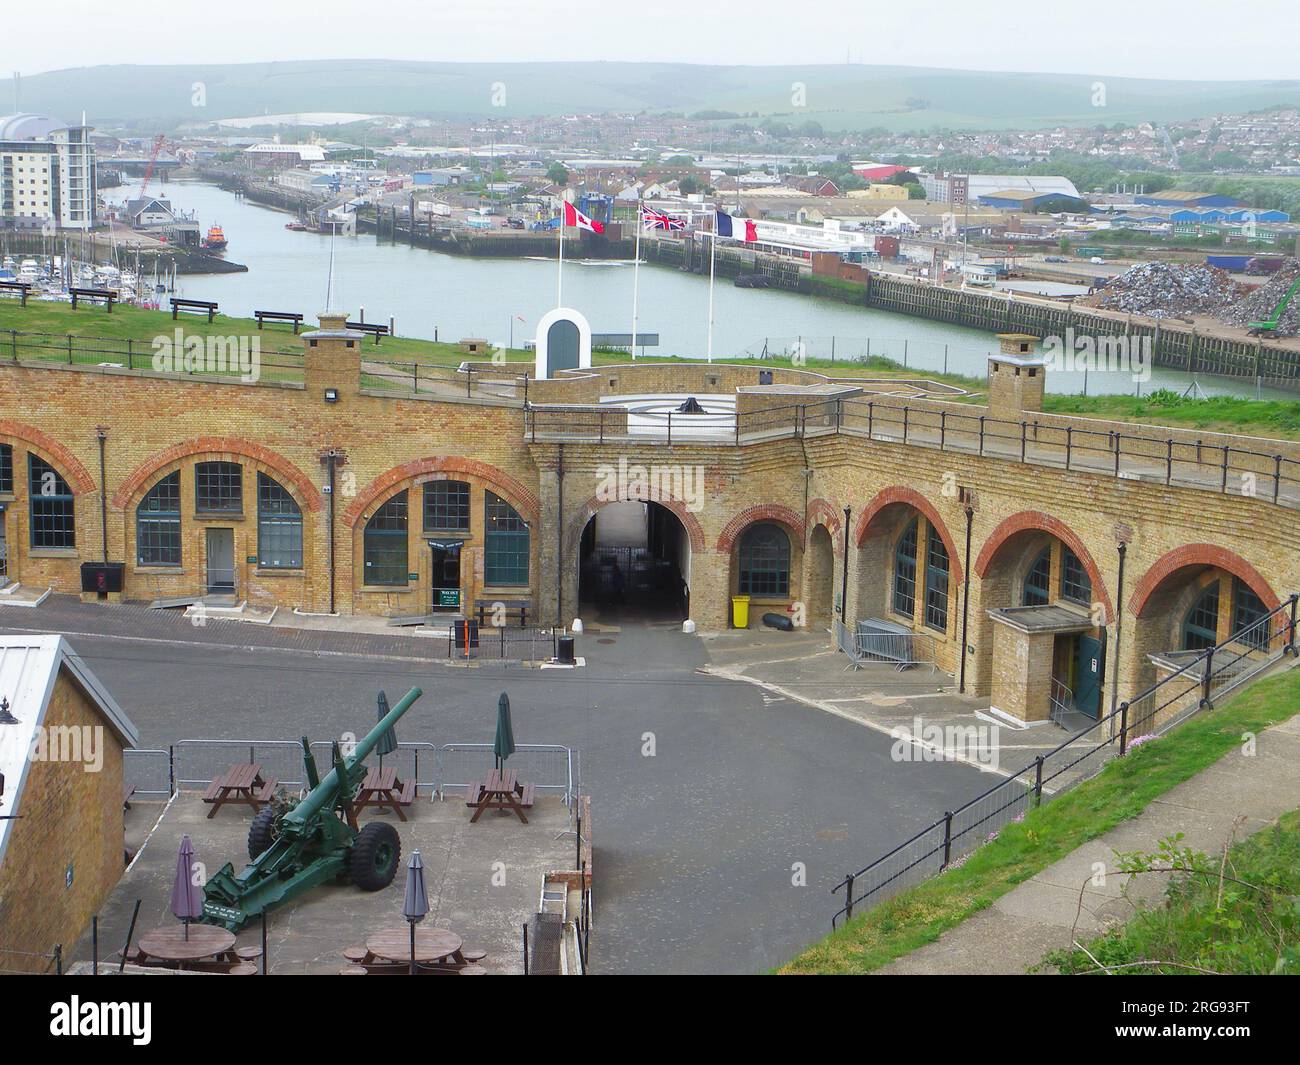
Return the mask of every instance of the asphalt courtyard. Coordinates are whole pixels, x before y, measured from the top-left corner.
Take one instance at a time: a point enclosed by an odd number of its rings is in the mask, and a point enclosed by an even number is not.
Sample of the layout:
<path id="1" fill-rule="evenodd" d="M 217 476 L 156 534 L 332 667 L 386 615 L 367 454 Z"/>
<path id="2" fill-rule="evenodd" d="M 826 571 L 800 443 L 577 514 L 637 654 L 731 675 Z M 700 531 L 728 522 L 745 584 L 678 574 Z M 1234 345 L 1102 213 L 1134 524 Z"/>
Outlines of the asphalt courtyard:
<path id="1" fill-rule="evenodd" d="M 586 668 L 550 671 L 499 662 L 457 667 L 437 658 L 446 644 L 403 636 L 294 630 L 215 620 L 196 628 L 175 613 L 85 605 L 70 597 L 52 597 L 40 608 L 0 610 L 0 632 L 64 632 L 139 727 L 143 747 L 162 747 L 181 739 L 326 739 L 367 728 L 374 722 L 376 690 L 385 689 L 391 699 L 415 684 L 426 694 L 397 729 L 400 740 L 491 743 L 499 692 L 511 695 L 517 743 L 559 743 L 580 750 L 582 789 L 592 797 L 595 865 L 592 965 L 595 972 L 644 973 L 756 972 L 771 969 L 829 930 L 833 883 L 988 784 L 975 768 L 955 762 L 894 762 L 888 735 L 764 689 L 698 673 L 709 662 L 705 643 L 668 625 L 631 622 L 577 641 Z"/>

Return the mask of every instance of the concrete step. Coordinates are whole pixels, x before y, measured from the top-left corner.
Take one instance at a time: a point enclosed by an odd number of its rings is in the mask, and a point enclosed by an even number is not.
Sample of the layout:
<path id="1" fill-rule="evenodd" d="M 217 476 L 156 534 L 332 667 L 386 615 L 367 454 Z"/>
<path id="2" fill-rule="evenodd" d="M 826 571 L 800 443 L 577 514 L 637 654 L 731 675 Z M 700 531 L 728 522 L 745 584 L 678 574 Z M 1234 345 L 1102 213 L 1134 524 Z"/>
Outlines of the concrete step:
<path id="1" fill-rule="evenodd" d="M 19 583 L 10 583 L 0 588 L 0 606 L 8 606 L 32 608 L 40 606 L 53 593 L 51 588 L 40 589 L 24 586 Z"/>

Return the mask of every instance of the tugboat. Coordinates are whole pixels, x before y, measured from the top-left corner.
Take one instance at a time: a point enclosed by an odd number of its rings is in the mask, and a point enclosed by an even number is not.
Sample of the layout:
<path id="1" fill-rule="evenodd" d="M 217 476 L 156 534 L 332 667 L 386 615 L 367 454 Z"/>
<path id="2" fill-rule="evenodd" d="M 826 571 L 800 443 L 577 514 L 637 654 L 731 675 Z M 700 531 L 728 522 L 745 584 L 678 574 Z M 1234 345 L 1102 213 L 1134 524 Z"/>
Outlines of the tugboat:
<path id="1" fill-rule="evenodd" d="M 209 252 L 220 253 L 226 250 L 228 243 L 223 231 L 219 225 L 214 224 L 209 229 L 205 238 L 201 244 L 202 249 Z"/>

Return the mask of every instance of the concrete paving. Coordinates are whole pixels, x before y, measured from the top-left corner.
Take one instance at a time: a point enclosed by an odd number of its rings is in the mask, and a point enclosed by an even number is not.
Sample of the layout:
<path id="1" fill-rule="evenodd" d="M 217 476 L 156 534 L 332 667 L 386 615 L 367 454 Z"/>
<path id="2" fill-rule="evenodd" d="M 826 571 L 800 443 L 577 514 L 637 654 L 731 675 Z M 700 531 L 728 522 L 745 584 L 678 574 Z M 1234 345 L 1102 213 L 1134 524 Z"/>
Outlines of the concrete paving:
<path id="1" fill-rule="evenodd" d="M 350 618 L 330 629 L 303 630 L 216 620 L 196 628 L 172 612 L 84 604 L 55 595 L 43 607 L 0 615 L 0 631 L 63 631 L 136 723 L 144 747 L 161 748 L 185 738 L 325 740 L 373 723 L 378 688 L 393 698 L 415 683 L 427 692 L 396 729 L 401 741 L 491 743 L 499 692 L 511 694 L 516 742 L 564 744 L 579 752 L 582 789 L 593 801 L 595 918 L 590 946 L 593 972 L 757 972 L 775 967 L 827 932 L 837 904 L 829 889 L 842 877 L 985 786 L 988 778 L 961 762 L 895 762 L 891 737 L 793 698 L 707 674 L 709 644 L 674 625 L 630 617 L 595 617 L 592 631 L 577 641 L 585 669 L 545 670 L 508 663 L 448 664 L 435 640 L 352 630 Z"/>
<path id="2" fill-rule="evenodd" d="M 536 912 L 544 873 L 574 865 L 574 842 L 569 811 L 557 798 L 542 797 L 530 812 L 527 826 L 512 815 L 489 812 L 472 826 L 464 802 L 419 800 L 407 811 L 408 821 L 399 823 L 391 814 L 367 811 L 362 822 L 380 818 L 396 825 L 402 842 L 402 866 L 389 888 L 369 893 L 348 884 L 323 885 L 273 911 L 268 922 L 268 957 L 270 974 L 336 973 L 345 962 L 340 951 L 363 943 L 368 934 L 389 928 L 401 928 L 406 863 L 412 851 L 419 848 L 425 867 L 430 909 L 424 925 L 449 929 L 462 937 L 466 945 L 488 951 L 483 964 L 491 974 L 522 973 L 522 925 Z M 135 937 L 156 927 L 176 924 L 168 908 L 181 835 L 188 834 L 208 875 L 230 860 L 238 871 L 247 861 L 246 842 L 251 813 L 247 808 L 224 806 L 211 821 L 196 792 L 184 792 L 170 804 L 132 802 L 127 837 L 140 850 L 101 911 L 99 925 L 101 963 L 124 943 L 136 899 L 142 902 Z M 260 922 L 238 934 L 239 946 L 260 945 Z M 90 960 L 91 942 L 85 935 L 70 955 L 75 962 Z"/>
<path id="3" fill-rule="evenodd" d="M 1272 824 L 1286 812 L 1300 807 L 1300 717 L 1261 732 L 1253 757 L 1237 749 L 1151 803 L 1142 813 L 1081 847 L 1022 884 L 935 941 L 878 970 L 881 975 L 924 974 L 1017 974 L 1039 963 L 1046 952 L 1069 947 L 1073 937 L 1084 941 L 1132 917 L 1138 906 L 1158 904 L 1168 879 L 1159 875 L 1128 877 L 1112 872 L 1099 884 L 1092 883 L 1096 862 L 1109 871 L 1114 868 L 1116 852 L 1156 850 L 1161 839 L 1183 832 L 1181 845 L 1215 856 L 1226 846 Z"/>

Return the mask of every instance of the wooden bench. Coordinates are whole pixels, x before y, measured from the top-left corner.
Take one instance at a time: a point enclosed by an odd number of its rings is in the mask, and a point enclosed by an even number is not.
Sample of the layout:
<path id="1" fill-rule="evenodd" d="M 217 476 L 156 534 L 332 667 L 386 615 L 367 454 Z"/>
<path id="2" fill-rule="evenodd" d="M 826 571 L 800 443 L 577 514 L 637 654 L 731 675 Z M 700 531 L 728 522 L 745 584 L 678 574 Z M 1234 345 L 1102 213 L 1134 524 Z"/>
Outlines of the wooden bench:
<path id="1" fill-rule="evenodd" d="M 342 953 L 346 961 L 353 964 L 358 965 L 364 961 L 369 956 L 369 952 L 365 946 L 353 946 L 344 949 Z"/>
<path id="2" fill-rule="evenodd" d="M 367 970 L 363 966 L 352 964 L 354 965 L 345 965 L 338 970 L 338 975 L 368 975 Z"/>
<path id="3" fill-rule="evenodd" d="M 528 783 L 523 785 L 520 795 L 520 805 L 525 808 L 532 808 L 535 804 L 535 784 Z"/>
<path id="4" fill-rule="evenodd" d="M 385 325 L 356 322 L 345 322 L 346 328 L 372 334 L 375 339 L 375 344 L 378 345 L 381 336 L 389 334 L 389 327 Z"/>
<path id="5" fill-rule="evenodd" d="M 260 765 L 253 763 L 238 763 L 212 781 L 203 794 L 202 801 L 213 806 L 206 818 L 212 819 L 223 804 L 250 805 L 255 812 L 272 801 L 278 781 L 274 778 L 262 778 Z"/>
<path id="6" fill-rule="evenodd" d="M 29 283 L 13 281 L 0 281 L 0 294 L 12 293 L 20 297 L 22 306 L 26 307 L 29 293 L 32 287 Z"/>
<path id="7" fill-rule="evenodd" d="M 294 336 L 296 336 L 304 319 L 304 315 L 300 313 L 288 312 L 264 311 L 259 310 L 254 313 L 260 331 L 263 327 L 264 321 L 287 321 L 292 323 Z"/>
<path id="8" fill-rule="evenodd" d="M 495 627 L 493 623 L 501 613 L 505 616 L 501 619 L 508 624 L 517 621 L 520 628 L 526 626 L 531 603 L 526 600 L 505 600 L 480 598 L 473 601 L 479 627 Z"/>
<path id="9" fill-rule="evenodd" d="M 115 291 L 104 289 L 78 288 L 74 287 L 69 289 L 71 300 L 71 306 L 74 311 L 77 307 L 78 301 L 102 302 L 106 305 L 108 313 L 112 312 L 113 304 L 119 300 L 119 294 Z"/>
<path id="10" fill-rule="evenodd" d="M 258 975 L 258 967 L 254 964 L 250 962 L 241 962 L 229 968 L 228 975 Z"/>
<path id="11" fill-rule="evenodd" d="M 218 307 L 217 301 L 206 301 L 172 297 L 170 301 L 173 321 L 178 319 L 178 312 L 183 311 L 197 313 L 206 313 L 210 325 L 213 321 Z"/>

